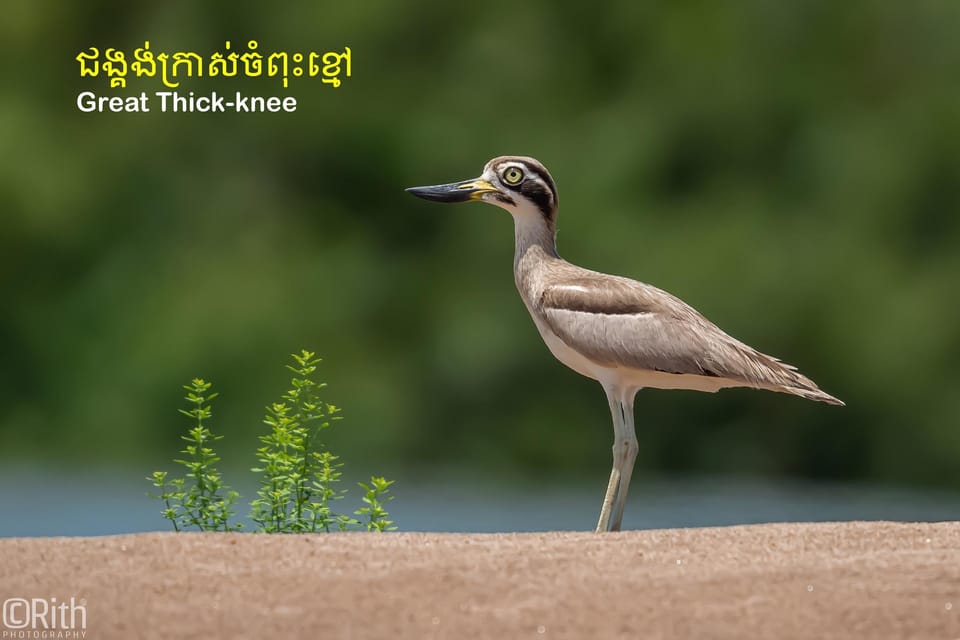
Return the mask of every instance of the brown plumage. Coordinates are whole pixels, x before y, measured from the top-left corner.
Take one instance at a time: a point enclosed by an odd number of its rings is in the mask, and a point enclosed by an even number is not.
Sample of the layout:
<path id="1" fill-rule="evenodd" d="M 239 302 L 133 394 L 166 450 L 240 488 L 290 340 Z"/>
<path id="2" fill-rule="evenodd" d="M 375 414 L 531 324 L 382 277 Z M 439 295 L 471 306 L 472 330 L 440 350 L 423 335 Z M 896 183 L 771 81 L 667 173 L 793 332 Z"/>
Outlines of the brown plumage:
<path id="1" fill-rule="evenodd" d="M 711 392 L 730 387 L 748 387 L 782 392 L 825 403 L 843 405 L 840 400 L 820 390 L 815 383 L 790 366 L 731 337 L 682 300 L 655 287 L 631 279 L 599 273 L 570 264 L 557 255 L 555 234 L 558 199 L 555 183 L 543 165 L 531 157 L 503 155 L 488 162 L 479 178 L 451 184 L 407 189 L 418 197 L 443 202 L 485 201 L 510 211 L 515 225 L 514 275 L 518 291 L 546 345 L 557 359 L 574 370 L 601 383 L 608 398 L 614 425 L 613 465 L 596 531 L 619 531 L 638 445 L 633 424 L 634 395 L 642 388 L 690 389 Z"/>
<path id="2" fill-rule="evenodd" d="M 797 372 L 796 368 L 760 352 L 730 336 L 682 300 L 656 287 L 629 279 L 586 270 L 557 258 L 546 258 L 550 261 L 534 288 L 535 304 L 551 330 L 564 342 L 594 362 L 607 367 L 619 367 L 673 374 L 685 374 L 725 379 L 733 386 L 746 386 L 780 391 L 831 404 L 843 405 L 841 401 L 821 391 L 814 382 Z"/>

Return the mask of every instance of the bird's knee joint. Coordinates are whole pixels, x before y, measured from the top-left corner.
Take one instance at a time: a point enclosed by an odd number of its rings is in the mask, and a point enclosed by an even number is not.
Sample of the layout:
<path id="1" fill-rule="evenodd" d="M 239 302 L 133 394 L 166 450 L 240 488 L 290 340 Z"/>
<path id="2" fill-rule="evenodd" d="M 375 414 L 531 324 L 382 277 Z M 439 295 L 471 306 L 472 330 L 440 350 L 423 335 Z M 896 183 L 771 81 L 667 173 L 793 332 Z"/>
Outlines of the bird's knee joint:
<path id="1" fill-rule="evenodd" d="M 636 441 L 628 439 L 616 440 L 612 448 L 613 455 L 615 459 L 628 459 L 632 457 L 635 457 L 638 452 L 639 447 Z"/>

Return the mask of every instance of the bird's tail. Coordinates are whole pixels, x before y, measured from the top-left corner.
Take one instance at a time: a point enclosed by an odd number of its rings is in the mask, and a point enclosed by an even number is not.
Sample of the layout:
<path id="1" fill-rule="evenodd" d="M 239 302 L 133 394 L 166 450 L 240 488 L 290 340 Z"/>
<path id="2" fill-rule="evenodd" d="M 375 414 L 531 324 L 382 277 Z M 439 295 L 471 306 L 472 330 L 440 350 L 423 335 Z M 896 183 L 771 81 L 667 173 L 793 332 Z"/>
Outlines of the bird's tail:
<path id="1" fill-rule="evenodd" d="M 796 367 L 781 361 L 777 358 L 752 350 L 755 357 L 755 363 L 761 365 L 758 369 L 761 373 L 761 382 L 760 387 L 775 391 L 795 395 L 806 399 L 839 406 L 845 406 L 844 402 L 820 389 L 816 383 L 799 372 Z"/>
<path id="2" fill-rule="evenodd" d="M 845 406 L 844 402 L 820 389 L 813 381 L 797 371 L 796 367 L 782 362 L 775 358 L 765 356 L 775 363 L 775 378 L 776 382 L 768 387 L 772 390 L 798 396 L 806 399 L 839 406 Z"/>
<path id="3" fill-rule="evenodd" d="M 774 388 L 774 390 L 802 397 L 806 399 L 844 407 L 845 403 L 837 398 L 824 392 L 808 379 L 804 378 L 810 384 L 807 386 L 783 386 Z"/>

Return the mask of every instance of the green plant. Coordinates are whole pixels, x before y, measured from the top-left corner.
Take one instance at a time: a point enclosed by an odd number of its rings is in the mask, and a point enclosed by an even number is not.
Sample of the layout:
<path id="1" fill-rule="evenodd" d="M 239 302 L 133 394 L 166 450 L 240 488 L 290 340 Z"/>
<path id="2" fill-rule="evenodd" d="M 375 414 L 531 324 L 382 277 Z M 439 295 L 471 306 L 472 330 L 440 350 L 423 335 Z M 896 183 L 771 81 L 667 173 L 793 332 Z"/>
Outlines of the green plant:
<path id="1" fill-rule="evenodd" d="M 256 453 L 259 465 L 251 470 L 261 476 L 257 497 L 251 501 L 250 515 L 258 532 L 289 533 L 342 531 L 362 527 L 370 531 L 396 530 L 384 505 L 394 498 L 387 495 L 392 482 L 374 475 L 368 483 L 359 483 L 366 493 L 363 500 L 366 505 L 353 513 L 366 518 L 365 523 L 333 509 L 335 501 L 342 499 L 347 490 L 338 488 L 343 464 L 320 440 L 319 432 L 341 419 L 340 408 L 322 399 L 319 394 L 326 384 L 315 381 L 313 376 L 321 360 L 312 352 L 304 350 L 292 355 L 295 364 L 286 366 L 294 374 L 290 389 L 281 396 L 281 401 L 268 406 L 263 422 L 270 427 L 270 432 L 259 437 L 261 444 Z M 183 438 L 189 443 L 183 451 L 189 458 L 174 460 L 187 468 L 186 478 L 169 479 L 166 471 L 156 471 L 148 478 L 161 493 L 151 496 L 164 502 L 163 516 L 171 521 L 176 532 L 194 526 L 202 530 L 225 531 L 240 528 L 227 523 L 238 495 L 224 484 L 214 466 L 219 461 L 210 444 L 223 436 L 214 436 L 203 422 L 211 417 L 210 402 L 217 394 L 206 395 L 211 384 L 197 378 L 186 388 L 193 409 L 180 411 L 198 422 Z"/>
<path id="2" fill-rule="evenodd" d="M 261 465 L 252 469 L 263 476 L 257 498 L 252 503 L 251 517 L 260 530 L 267 532 L 294 532 L 344 530 L 355 522 L 350 517 L 333 511 L 332 502 L 343 497 L 343 491 L 335 488 L 340 478 L 338 457 L 326 450 L 319 438 L 319 432 L 341 418 L 338 407 L 320 398 L 320 392 L 326 385 L 311 378 L 321 360 L 312 352 L 304 350 L 297 354 L 292 354 L 295 364 L 286 366 L 294 374 L 290 389 L 282 395 L 282 401 L 269 406 L 264 420 L 271 432 L 259 438 L 263 444 L 257 451 L 257 458 Z"/>
<path id="3" fill-rule="evenodd" d="M 384 506 L 388 502 L 393 500 L 393 496 L 388 495 L 390 486 L 394 482 L 381 477 L 371 477 L 370 484 L 358 483 L 366 491 L 363 501 L 368 506 L 362 507 L 355 511 L 355 515 L 368 517 L 365 526 L 368 531 L 386 531 L 397 530 L 392 521 L 388 519 L 389 515 Z"/>
<path id="4" fill-rule="evenodd" d="M 185 399 L 194 406 L 188 410 L 180 409 L 181 413 L 195 420 L 195 424 L 182 439 L 188 443 L 180 453 L 186 454 L 185 458 L 173 460 L 186 469 L 185 476 L 168 480 L 168 471 L 155 471 L 148 479 L 161 491 L 155 498 L 162 500 L 164 504 L 163 517 L 171 521 L 176 531 L 195 527 L 203 531 L 227 531 L 242 528 L 241 524 L 229 525 L 229 519 L 234 513 L 232 506 L 239 494 L 223 483 L 221 474 L 214 465 L 221 460 L 210 445 L 223 437 L 213 434 L 204 422 L 213 416 L 209 402 L 218 396 L 217 392 L 207 395 L 212 383 L 197 378 L 183 388 L 188 391 Z"/>

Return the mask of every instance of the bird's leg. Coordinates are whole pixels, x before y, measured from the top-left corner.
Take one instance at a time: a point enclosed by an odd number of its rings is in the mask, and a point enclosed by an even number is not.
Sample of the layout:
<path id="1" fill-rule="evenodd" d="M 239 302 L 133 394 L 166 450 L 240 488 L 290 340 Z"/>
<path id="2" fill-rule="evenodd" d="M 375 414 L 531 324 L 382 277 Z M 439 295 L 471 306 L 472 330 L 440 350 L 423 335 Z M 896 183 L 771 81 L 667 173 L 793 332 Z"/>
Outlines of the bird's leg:
<path id="1" fill-rule="evenodd" d="M 623 433 L 624 413 L 621 407 L 621 394 L 618 389 L 604 385 L 611 411 L 615 435 L 612 451 L 613 459 L 611 472 L 600 515 L 597 526 L 596 532 L 603 532 L 613 530 L 610 526 L 615 504 L 620 504 L 618 495 L 622 490 L 623 466 L 627 459 L 627 439 Z M 631 417 L 630 431 L 632 434 L 633 428 Z"/>
<path id="2" fill-rule="evenodd" d="M 614 451 L 614 461 L 609 480 L 596 530 L 597 533 L 608 531 L 610 516 L 620 482 L 620 471 L 617 465 L 617 458 L 616 451 Z"/>
<path id="3" fill-rule="evenodd" d="M 638 450 L 638 444 L 635 431 L 633 411 L 634 392 L 623 393 L 618 404 L 621 417 L 621 430 L 618 435 L 619 441 L 622 445 L 622 461 L 620 465 L 620 474 L 619 487 L 610 517 L 610 531 L 619 531 L 621 527 L 628 491 Z"/>

